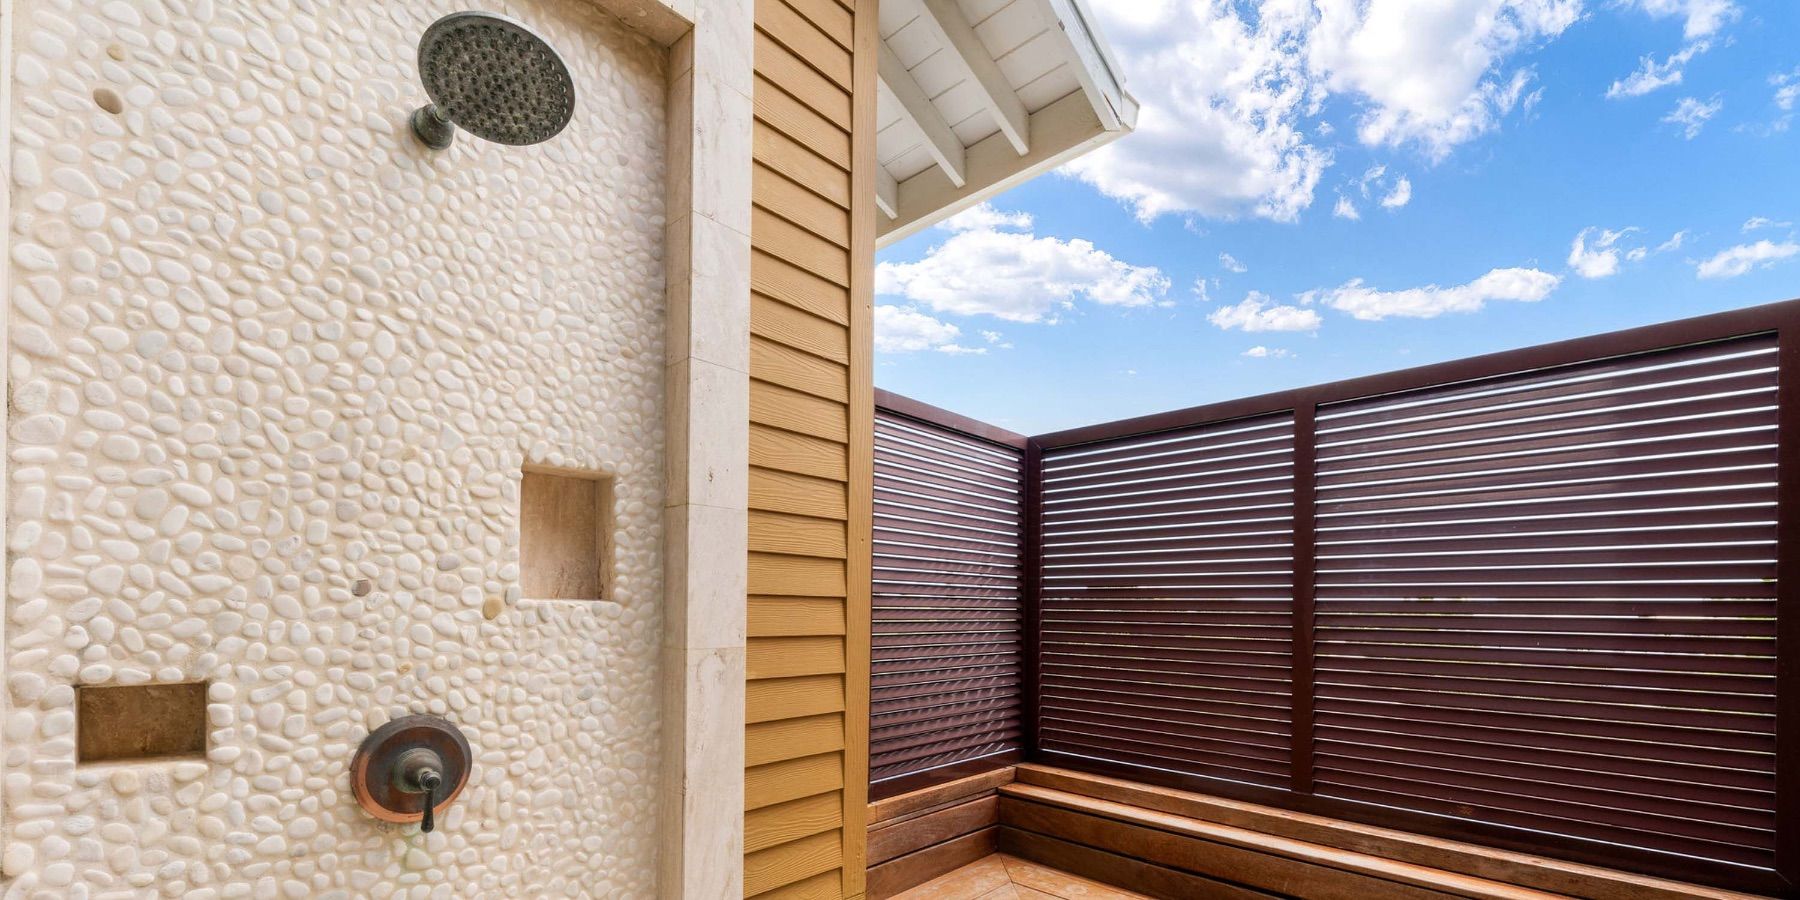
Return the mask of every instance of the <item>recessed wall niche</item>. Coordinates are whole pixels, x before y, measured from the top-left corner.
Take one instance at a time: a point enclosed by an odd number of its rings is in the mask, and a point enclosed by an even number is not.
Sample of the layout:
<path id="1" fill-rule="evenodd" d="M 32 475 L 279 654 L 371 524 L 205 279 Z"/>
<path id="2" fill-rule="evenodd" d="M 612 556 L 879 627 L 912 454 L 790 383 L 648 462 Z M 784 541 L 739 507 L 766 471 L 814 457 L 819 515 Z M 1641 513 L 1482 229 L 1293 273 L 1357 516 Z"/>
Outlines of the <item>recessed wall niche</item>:
<path id="1" fill-rule="evenodd" d="M 203 682 L 126 685 L 85 685 L 76 688 L 78 761 L 83 763 L 108 762 L 203 756 L 207 748 L 207 684 Z"/>
<path id="2" fill-rule="evenodd" d="M 610 599 L 613 549 L 612 479 L 597 474 L 560 471 L 525 470 L 520 493 L 520 538 L 522 591 L 525 598 L 543 600 L 583 600 Z"/>

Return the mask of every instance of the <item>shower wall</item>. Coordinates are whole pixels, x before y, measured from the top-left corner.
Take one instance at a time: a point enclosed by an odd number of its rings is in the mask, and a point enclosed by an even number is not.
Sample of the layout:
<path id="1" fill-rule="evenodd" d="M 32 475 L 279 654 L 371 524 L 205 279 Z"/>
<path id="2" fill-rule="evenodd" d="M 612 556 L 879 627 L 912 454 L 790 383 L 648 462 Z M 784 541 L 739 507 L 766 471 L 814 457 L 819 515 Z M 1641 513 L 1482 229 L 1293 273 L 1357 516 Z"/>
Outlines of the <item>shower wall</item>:
<path id="1" fill-rule="evenodd" d="M 7 897 L 641 897 L 655 891 L 663 521 L 663 260 L 666 52 L 579 0 L 481 3 L 530 23 L 560 50 L 575 72 L 575 122 L 550 144 L 507 149 L 462 135 L 449 152 L 430 154 L 406 132 L 406 114 L 422 100 L 413 58 L 417 38 L 454 0 L 12 0 L 10 73 L 7 476 L 3 864 Z M 392 717 L 423 711 L 456 721 L 474 746 L 475 778 L 433 834 L 375 822 L 352 801 L 347 766 L 361 736 Z M 608 599 L 544 600 L 522 595 L 521 472 L 532 467 L 612 480 Z M 205 682 L 204 752 L 170 759 L 78 762 L 76 686 Z"/>

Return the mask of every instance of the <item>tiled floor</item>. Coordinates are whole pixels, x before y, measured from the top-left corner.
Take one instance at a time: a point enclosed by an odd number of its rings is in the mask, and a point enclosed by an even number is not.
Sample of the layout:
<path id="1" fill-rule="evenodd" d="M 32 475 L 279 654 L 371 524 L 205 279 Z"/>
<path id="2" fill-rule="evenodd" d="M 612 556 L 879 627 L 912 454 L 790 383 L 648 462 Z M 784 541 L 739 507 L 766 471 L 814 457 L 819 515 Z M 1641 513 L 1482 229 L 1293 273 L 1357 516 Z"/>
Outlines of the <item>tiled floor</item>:
<path id="1" fill-rule="evenodd" d="M 1149 900 L 1143 895 L 1118 889 L 1016 858 L 998 854 L 984 858 L 896 896 L 891 900 Z"/>

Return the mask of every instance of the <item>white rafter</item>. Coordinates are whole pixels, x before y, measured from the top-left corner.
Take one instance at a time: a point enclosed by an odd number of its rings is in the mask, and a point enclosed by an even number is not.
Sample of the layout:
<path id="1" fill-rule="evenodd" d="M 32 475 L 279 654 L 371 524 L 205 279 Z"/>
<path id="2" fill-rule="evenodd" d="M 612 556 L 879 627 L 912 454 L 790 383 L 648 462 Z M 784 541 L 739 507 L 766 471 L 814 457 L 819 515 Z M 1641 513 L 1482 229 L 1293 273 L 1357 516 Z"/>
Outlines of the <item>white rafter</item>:
<path id="1" fill-rule="evenodd" d="M 884 166 L 876 165 L 876 196 L 877 206 L 888 219 L 898 218 L 898 185 L 894 175 Z"/>
<path id="2" fill-rule="evenodd" d="M 882 131 L 877 150 L 881 164 L 874 188 L 879 209 L 877 246 L 887 246 L 1134 130 L 1139 111 L 1084 0 L 883 0 L 879 70 Z M 1011 86 L 1014 76 L 1040 86 L 1022 96 Z M 1003 71 L 988 47 L 1006 48 Z M 985 21 L 964 12 L 965 7 L 985 10 Z M 898 124 L 901 119 L 915 123 L 912 129 Z M 980 35 L 969 23 L 980 21 Z M 939 93 L 925 97 L 925 86 Z M 915 61 L 909 70 L 900 59 Z M 1026 107 L 1027 96 L 1039 105 Z"/>
<path id="3" fill-rule="evenodd" d="M 1023 155 L 1029 152 L 1029 115 L 1017 94 L 964 15 L 957 0 L 922 0 L 923 11 L 922 22 L 935 29 L 942 41 L 953 49 L 966 66 L 973 84 L 978 90 L 985 105 L 1018 154 Z"/>
<path id="4" fill-rule="evenodd" d="M 965 146 L 899 58 L 883 39 L 880 44 L 878 62 L 878 75 L 882 84 L 894 98 L 903 117 L 914 124 L 924 136 L 929 152 L 951 182 L 959 187 L 965 183 Z"/>
<path id="5" fill-rule="evenodd" d="M 1101 41 L 1096 40 L 1090 18 L 1081 0 L 1048 0 L 1043 10 L 1050 20 L 1047 26 L 1058 38 L 1059 48 L 1082 86 L 1103 126 L 1110 131 L 1135 128 L 1137 113 L 1136 101 L 1125 92 L 1116 75 L 1114 64 Z"/>

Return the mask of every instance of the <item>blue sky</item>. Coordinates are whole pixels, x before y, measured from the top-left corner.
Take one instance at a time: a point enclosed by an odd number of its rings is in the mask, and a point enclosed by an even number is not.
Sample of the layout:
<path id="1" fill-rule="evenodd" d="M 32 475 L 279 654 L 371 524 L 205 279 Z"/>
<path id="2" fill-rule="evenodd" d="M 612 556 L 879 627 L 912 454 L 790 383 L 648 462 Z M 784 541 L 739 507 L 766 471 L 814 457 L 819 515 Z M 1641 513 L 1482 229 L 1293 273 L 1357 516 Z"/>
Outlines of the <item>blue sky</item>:
<path id="1" fill-rule="evenodd" d="M 1800 296 L 1800 8 L 1788 0 L 1135 0 L 1093 3 L 1143 110 L 1136 134 L 881 252 L 877 281 L 877 385 L 1029 434 Z"/>

